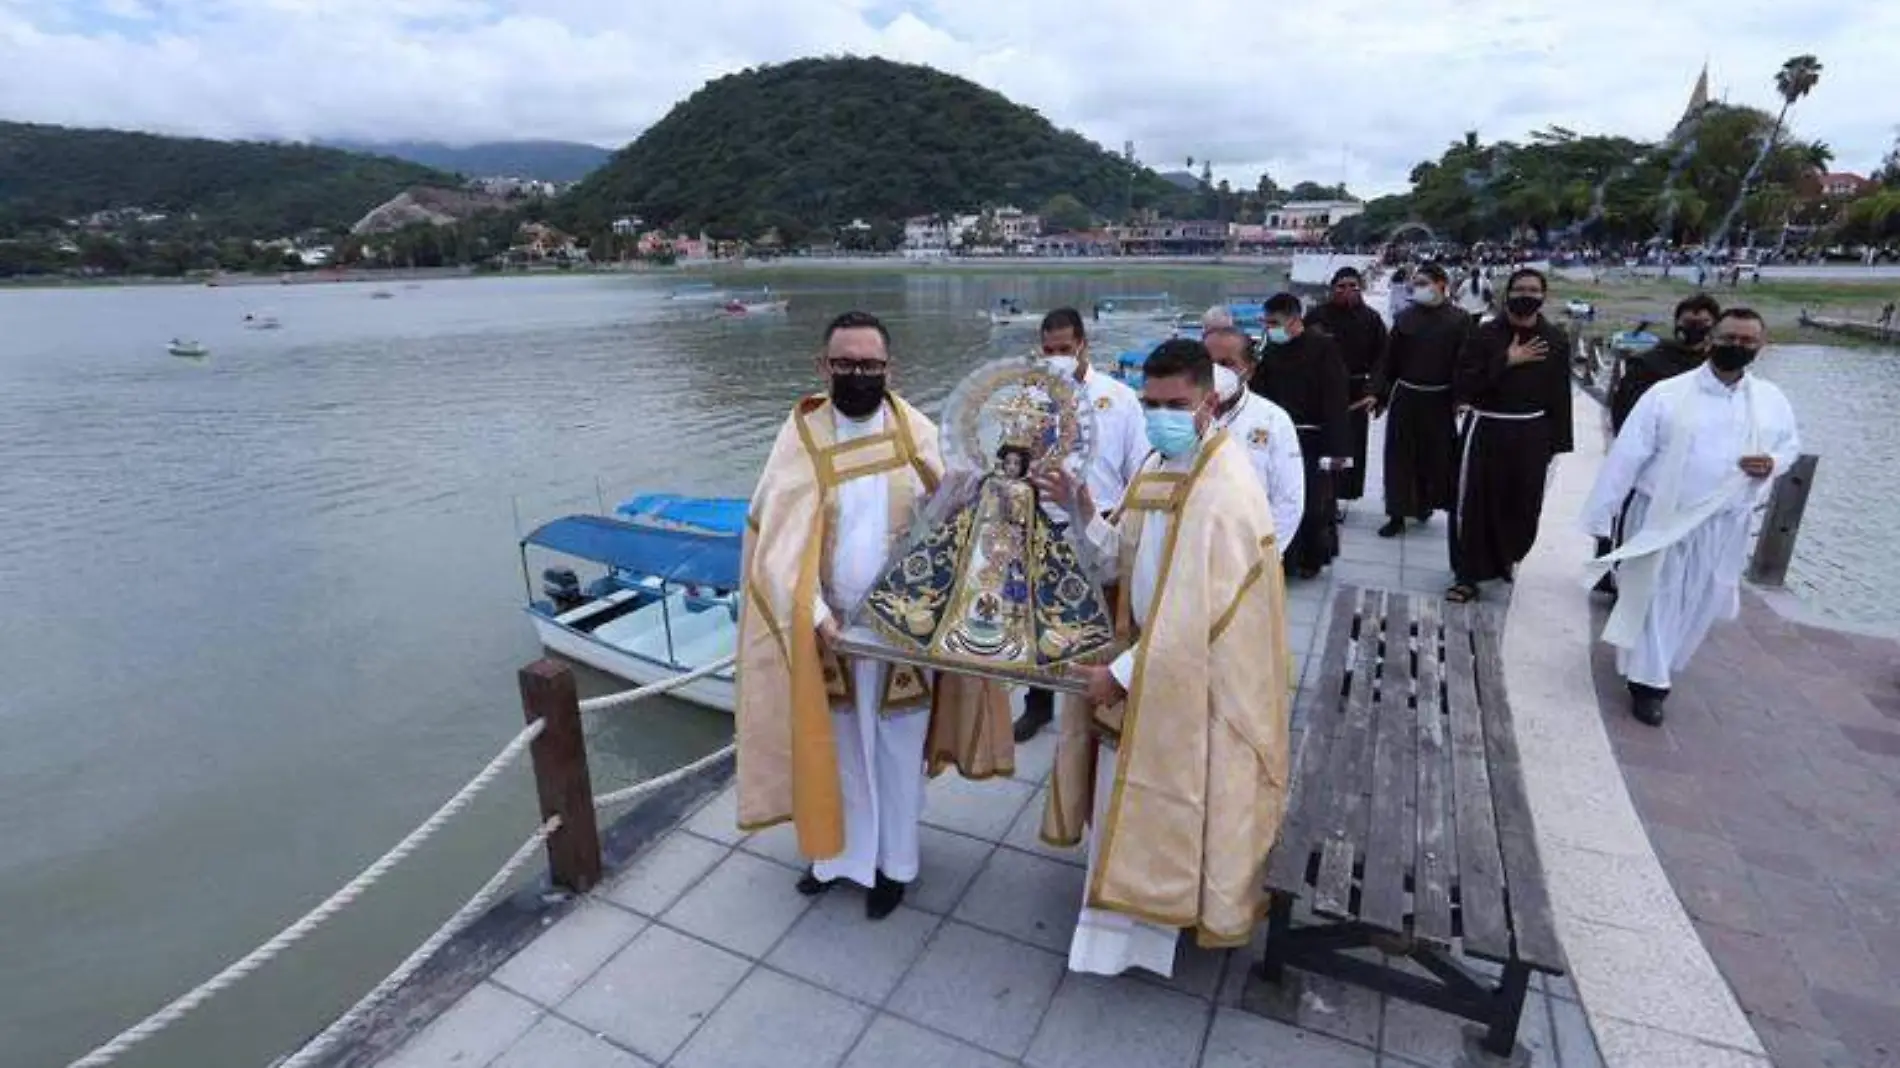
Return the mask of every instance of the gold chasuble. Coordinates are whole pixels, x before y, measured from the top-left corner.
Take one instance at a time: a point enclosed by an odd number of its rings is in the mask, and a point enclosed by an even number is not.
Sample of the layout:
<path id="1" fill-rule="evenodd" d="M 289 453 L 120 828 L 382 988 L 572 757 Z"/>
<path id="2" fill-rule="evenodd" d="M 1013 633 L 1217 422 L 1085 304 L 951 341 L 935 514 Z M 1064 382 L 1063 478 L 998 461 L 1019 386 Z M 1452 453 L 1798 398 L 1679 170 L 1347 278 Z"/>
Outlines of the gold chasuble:
<path id="1" fill-rule="evenodd" d="M 1133 670 L 1126 698 L 1120 705 L 1092 709 L 1066 694 L 1060 712 L 1058 752 L 1041 834 L 1052 845 L 1075 846 L 1091 816 L 1097 743 L 1116 745 L 1115 782 L 1099 827 L 1086 904 L 1165 927 L 1195 928 L 1200 946 L 1211 948 L 1245 945 L 1263 911 L 1261 867 L 1279 832 L 1288 785 L 1289 697 L 1283 578 L 1270 509 L 1246 453 L 1221 430 L 1207 437 L 1190 471 L 1166 473 L 1153 457 L 1129 488 L 1115 523 L 1120 537 L 1118 630 L 1132 642 Z M 1129 614 L 1143 540 L 1164 537 L 1144 625 L 1137 631 Z"/>
<path id="2" fill-rule="evenodd" d="M 801 852 L 815 861 L 835 857 L 844 850 L 843 802 L 832 733 L 832 703 L 848 699 L 848 676 L 835 657 L 821 652 L 815 628 L 815 609 L 836 536 L 838 487 L 856 478 L 877 477 L 889 480 L 889 530 L 894 540 L 906 532 L 918 502 L 936 489 L 943 470 L 935 424 L 893 393 L 886 399 L 884 432 L 838 443 L 831 402 L 821 393 L 801 401 L 778 434 L 750 504 L 741 562 L 743 581 L 736 676 L 738 819 L 741 829 L 756 830 L 790 819 L 795 822 Z M 893 668 L 881 703 L 888 712 L 932 702 L 930 763 L 934 771 L 949 763 L 994 774 L 999 760 L 994 748 L 997 730 L 983 724 L 1000 717 L 1002 738 L 1009 739 L 1008 704 L 1002 689 L 960 676 L 939 676 L 932 691 L 917 670 Z M 1013 749 L 1000 756 L 1001 771 L 1010 771 Z M 831 606 L 838 619 L 851 606 Z M 936 750 L 941 733 L 945 752 Z"/>

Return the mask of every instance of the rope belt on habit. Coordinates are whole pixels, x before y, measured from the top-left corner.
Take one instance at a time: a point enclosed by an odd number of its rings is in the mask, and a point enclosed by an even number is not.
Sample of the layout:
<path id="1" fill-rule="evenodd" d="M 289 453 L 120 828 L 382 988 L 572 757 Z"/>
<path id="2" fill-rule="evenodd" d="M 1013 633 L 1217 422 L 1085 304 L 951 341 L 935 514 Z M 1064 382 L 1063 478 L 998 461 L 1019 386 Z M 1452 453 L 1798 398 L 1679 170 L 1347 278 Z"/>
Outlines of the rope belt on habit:
<path id="1" fill-rule="evenodd" d="M 1322 428 L 1318 425 L 1308 424 L 1295 424 L 1296 431 L 1318 431 Z"/>
<path id="2" fill-rule="evenodd" d="M 1398 386 L 1415 391 L 1430 393 L 1444 392 L 1450 389 L 1450 384 L 1427 385 L 1415 383 L 1402 379 L 1396 379 L 1395 382 Z"/>
<path id="3" fill-rule="evenodd" d="M 1517 421 L 1526 421 L 1545 417 L 1546 412 L 1542 410 L 1531 412 L 1499 412 L 1476 409 L 1472 409 L 1471 413 L 1477 417 Z"/>

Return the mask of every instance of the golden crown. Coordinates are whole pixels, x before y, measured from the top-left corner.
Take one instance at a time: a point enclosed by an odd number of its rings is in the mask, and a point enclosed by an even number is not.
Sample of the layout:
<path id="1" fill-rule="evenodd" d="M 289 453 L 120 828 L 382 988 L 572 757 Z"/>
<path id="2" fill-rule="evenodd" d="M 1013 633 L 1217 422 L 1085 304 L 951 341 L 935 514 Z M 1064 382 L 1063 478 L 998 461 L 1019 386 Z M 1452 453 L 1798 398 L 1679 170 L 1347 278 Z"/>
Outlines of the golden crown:
<path id="1" fill-rule="evenodd" d="M 1041 451 L 1045 429 L 1053 414 L 1026 389 L 1019 389 L 996 409 L 1001 431 L 1000 445 L 1021 448 L 1035 454 Z"/>

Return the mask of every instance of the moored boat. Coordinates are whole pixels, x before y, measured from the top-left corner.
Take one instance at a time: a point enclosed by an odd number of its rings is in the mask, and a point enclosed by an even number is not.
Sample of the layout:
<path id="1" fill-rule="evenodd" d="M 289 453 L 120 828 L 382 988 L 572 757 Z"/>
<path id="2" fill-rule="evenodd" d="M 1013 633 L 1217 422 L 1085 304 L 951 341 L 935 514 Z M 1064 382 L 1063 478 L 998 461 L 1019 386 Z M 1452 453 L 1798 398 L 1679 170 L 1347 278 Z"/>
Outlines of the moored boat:
<path id="1" fill-rule="evenodd" d="M 540 599 L 530 590 L 526 610 L 544 648 L 636 685 L 648 685 L 693 672 L 730 656 L 736 650 L 740 548 L 746 501 L 650 495 L 621 504 L 617 517 L 574 515 L 547 522 L 520 540 L 524 578 L 528 575 L 527 551 L 531 546 L 596 566 L 599 573 L 586 583 L 571 567 L 557 566 L 544 569 Z M 734 707 L 733 671 L 728 668 L 703 676 L 673 692 L 673 697 L 729 713 Z"/>
<path id="2" fill-rule="evenodd" d="M 174 338 L 168 343 L 167 350 L 169 354 L 176 357 L 193 358 L 202 358 L 208 356 L 208 348 L 197 341 Z"/>

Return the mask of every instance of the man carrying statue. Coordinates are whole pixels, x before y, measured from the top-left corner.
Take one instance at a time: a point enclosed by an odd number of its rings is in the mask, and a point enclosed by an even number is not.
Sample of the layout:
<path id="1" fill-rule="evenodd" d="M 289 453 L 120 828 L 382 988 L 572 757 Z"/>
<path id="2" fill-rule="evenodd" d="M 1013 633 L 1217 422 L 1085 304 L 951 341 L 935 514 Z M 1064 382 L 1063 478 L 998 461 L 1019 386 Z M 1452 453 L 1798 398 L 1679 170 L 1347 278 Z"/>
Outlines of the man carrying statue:
<path id="1" fill-rule="evenodd" d="M 996 682 L 839 653 L 845 626 L 883 571 L 886 556 L 945 474 L 936 425 L 890 390 L 889 333 L 877 317 L 849 311 L 828 324 L 818 366 L 830 390 L 802 399 L 781 428 L 750 504 L 743 548 L 736 705 L 739 824 L 752 831 L 790 820 L 796 825 L 799 850 L 813 861 L 796 886 L 802 894 L 819 894 L 846 880 L 868 889 L 867 916 L 880 920 L 896 909 L 918 871 L 918 825 L 923 809 L 926 749 L 935 768 L 953 764 L 971 778 L 1010 773 L 1014 757 L 1006 695 Z"/>
<path id="2" fill-rule="evenodd" d="M 1085 484 L 1059 469 L 1041 476 L 1045 493 L 1077 503 L 1073 514 L 1090 517 L 1084 539 L 1115 563 L 1122 591 L 1115 624 L 1122 651 L 1108 664 L 1080 668 L 1087 697 L 1064 694 L 1059 711 L 1058 751 L 1041 833 L 1051 845 L 1073 846 L 1088 836 L 1087 890 L 1068 958 L 1071 970 L 1116 975 L 1134 966 L 1171 976 L 1179 932 L 1191 928 L 1204 948 L 1240 946 L 1251 938 L 1261 902 L 1260 867 L 1277 836 L 1288 790 L 1289 704 L 1283 577 L 1268 500 L 1243 448 L 1216 425 L 1213 362 L 1202 342 L 1178 338 L 1160 345 L 1145 363 L 1142 395 L 1147 439 L 1154 452 L 1129 487 L 1112 521 L 1098 516 Z"/>

